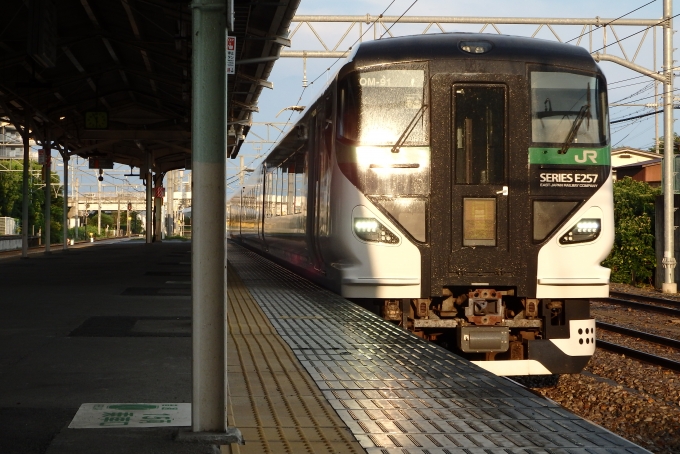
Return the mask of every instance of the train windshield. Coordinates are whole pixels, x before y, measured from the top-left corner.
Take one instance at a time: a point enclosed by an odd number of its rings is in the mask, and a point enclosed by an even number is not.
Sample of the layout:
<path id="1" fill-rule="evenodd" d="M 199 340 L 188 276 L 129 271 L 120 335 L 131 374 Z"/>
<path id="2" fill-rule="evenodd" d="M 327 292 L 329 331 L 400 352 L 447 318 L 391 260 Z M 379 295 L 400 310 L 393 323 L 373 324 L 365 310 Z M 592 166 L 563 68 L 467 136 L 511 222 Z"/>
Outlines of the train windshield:
<path id="1" fill-rule="evenodd" d="M 563 72 L 532 71 L 531 76 L 532 129 L 532 142 L 539 143 L 559 144 L 560 146 L 607 145 L 609 137 L 606 86 L 602 79 L 594 76 Z"/>
<path id="2" fill-rule="evenodd" d="M 425 95 L 425 66 L 405 66 L 401 65 L 374 69 L 357 71 L 349 75 L 340 82 L 339 93 L 339 117 L 338 136 L 355 144 L 377 146 L 414 146 L 427 144 L 429 131 Z"/>

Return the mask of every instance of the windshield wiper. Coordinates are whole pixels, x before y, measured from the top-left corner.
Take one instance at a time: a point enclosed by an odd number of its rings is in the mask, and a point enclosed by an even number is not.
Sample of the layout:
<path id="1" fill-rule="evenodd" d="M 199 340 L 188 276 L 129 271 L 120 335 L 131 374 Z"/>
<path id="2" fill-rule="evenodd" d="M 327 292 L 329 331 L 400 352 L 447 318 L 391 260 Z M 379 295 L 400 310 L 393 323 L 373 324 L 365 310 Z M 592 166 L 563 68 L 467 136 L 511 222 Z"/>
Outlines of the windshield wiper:
<path id="1" fill-rule="evenodd" d="M 561 148 L 558 152 L 558 154 L 566 154 L 569 148 L 577 134 L 583 120 L 586 116 L 590 117 L 590 106 L 591 105 L 587 104 L 582 106 L 577 115 L 571 127 L 564 143 Z"/>
<path id="2" fill-rule="evenodd" d="M 391 149 L 391 153 L 398 153 L 406 140 L 407 139 L 417 123 L 417 122 L 424 112 L 427 107 L 427 104 L 423 104 L 411 121 L 405 129 L 397 141 Z"/>
<path id="3" fill-rule="evenodd" d="M 568 133 L 564 143 L 560 150 L 559 149 L 558 154 L 566 154 L 570 146 L 573 142 L 582 123 L 583 119 L 587 117 L 589 122 L 591 117 L 590 110 L 590 83 L 587 83 L 586 90 L 586 103 L 580 109 Z"/>

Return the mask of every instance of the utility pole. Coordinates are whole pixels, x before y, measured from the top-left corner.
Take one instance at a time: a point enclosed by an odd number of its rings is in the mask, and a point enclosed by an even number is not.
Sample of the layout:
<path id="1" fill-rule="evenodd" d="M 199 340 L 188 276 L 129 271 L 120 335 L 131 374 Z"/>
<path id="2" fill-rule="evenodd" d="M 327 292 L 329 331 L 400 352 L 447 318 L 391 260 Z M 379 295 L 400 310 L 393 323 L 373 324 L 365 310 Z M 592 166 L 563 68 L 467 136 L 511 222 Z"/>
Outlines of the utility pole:
<path id="1" fill-rule="evenodd" d="M 98 236 L 101 236 L 101 182 L 99 179 L 99 175 L 98 178 L 98 196 L 97 194 L 98 200 Z"/>
<path id="2" fill-rule="evenodd" d="M 68 183 L 69 173 L 69 161 L 68 149 L 64 147 L 62 155 L 63 160 L 64 172 L 63 205 L 62 228 L 62 248 L 65 252 L 68 248 L 68 222 L 69 200 L 68 193 L 69 187 Z"/>
<path id="3" fill-rule="evenodd" d="M 243 188 L 244 182 L 244 171 L 245 167 L 244 162 L 244 156 L 240 156 L 239 159 L 240 159 L 239 172 L 239 185 L 242 189 Z"/>
<path id="4" fill-rule="evenodd" d="M 674 280 L 674 273 L 676 262 L 674 255 L 674 237 L 675 233 L 674 218 L 674 145 L 673 122 L 673 51 L 672 0 L 664 0 L 664 10 L 663 63 L 663 68 L 665 77 L 663 98 L 664 102 L 664 166 L 663 170 L 664 176 L 664 254 L 662 262 L 664 270 L 664 281 L 662 285 L 662 293 L 677 293 L 677 284 Z"/>
<path id="5" fill-rule="evenodd" d="M 74 178 L 74 188 L 73 190 L 74 204 L 76 208 L 75 214 L 74 231 L 74 243 L 77 239 L 78 241 L 79 233 L 80 220 L 79 213 L 79 180 Z M 75 174 L 75 168 L 74 170 L 74 176 Z"/>
<path id="6" fill-rule="evenodd" d="M 116 188 L 117 196 L 117 217 L 116 228 L 116 232 L 115 236 L 118 237 L 120 232 L 120 195 L 118 192 L 118 188 Z"/>

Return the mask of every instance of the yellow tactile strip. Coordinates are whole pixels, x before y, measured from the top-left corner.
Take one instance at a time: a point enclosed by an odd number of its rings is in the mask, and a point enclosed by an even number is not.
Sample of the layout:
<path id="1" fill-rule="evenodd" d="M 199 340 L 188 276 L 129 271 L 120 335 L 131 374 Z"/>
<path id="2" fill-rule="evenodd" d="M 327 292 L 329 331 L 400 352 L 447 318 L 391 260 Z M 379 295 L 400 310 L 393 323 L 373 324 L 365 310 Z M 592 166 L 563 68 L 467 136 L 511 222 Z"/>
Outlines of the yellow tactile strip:
<path id="1" fill-rule="evenodd" d="M 234 270 L 230 265 L 228 271 L 228 323 L 227 368 L 229 392 L 228 424 L 241 430 L 246 442 L 244 446 L 234 445 L 222 448 L 223 452 L 236 454 L 287 453 L 366 453 L 345 424 L 326 400 L 316 384 L 298 361 L 290 348 L 275 330 Z"/>

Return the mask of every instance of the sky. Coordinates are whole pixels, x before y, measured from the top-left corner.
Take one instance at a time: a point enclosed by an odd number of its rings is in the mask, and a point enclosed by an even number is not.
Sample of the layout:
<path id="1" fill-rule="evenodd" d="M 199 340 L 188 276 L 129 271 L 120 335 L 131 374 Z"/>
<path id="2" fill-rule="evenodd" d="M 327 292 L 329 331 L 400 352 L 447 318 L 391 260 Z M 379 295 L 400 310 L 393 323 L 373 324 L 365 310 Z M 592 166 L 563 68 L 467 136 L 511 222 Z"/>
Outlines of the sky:
<path id="1" fill-rule="evenodd" d="M 505 0 L 393 0 L 346 0 L 342 1 L 302 0 L 296 15 L 370 15 L 375 17 L 382 13 L 387 16 L 432 16 L 478 17 L 491 15 L 497 17 L 575 18 L 592 19 L 596 17 L 614 19 L 624 15 L 628 18 L 661 19 L 663 15 L 663 0 L 620 0 L 616 2 L 597 0 L 572 0 L 565 2 L 550 0 L 525 0 L 521 2 L 512 2 Z M 299 117 L 298 113 L 282 109 L 295 105 L 307 105 L 320 92 L 328 77 L 333 75 L 342 62 L 335 59 L 307 59 L 307 81 L 317 81 L 303 90 L 303 61 L 297 58 L 282 58 L 277 61 L 269 78 L 274 85 L 273 90 L 263 89 L 258 104 L 259 112 L 253 115 L 253 126 L 238 156 L 244 156 L 245 166 L 254 168 L 274 145 L 266 140 L 273 141 L 280 137 L 278 128 L 290 127 Z M 611 62 L 599 63 L 607 78 L 610 104 L 646 104 L 654 102 L 654 85 L 650 78 Z M 612 147 L 627 146 L 644 149 L 654 146 L 655 136 L 655 117 L 652 115 L 641 120 L 612 124 Z M 649 69 L 654 69 L 654 51 L 653 34 L 651 29 L 642 42 L 645 27 L 617 26 L 614 30 L 629 59 L 637 53 L 635 63 Z M 283 50 L 323 50 L 322 46 L 309 28 L 303 24 L 296 32 L 294 22 L 291 26 L 292 46 Z M 349 27 L 348 23 L 337 24 L 325 23 L 314 27 L 329 48 L 334 47 Z M 653 111 L 652 107 L 636 106 L 611 106 L 610 117 L 612 121 Z M 497 25 L 502 34 L 530 36 L 537 30 L 537 25 Z M 389 31 L 397 36 L 423 33 L 426 25 L 414 24 L 396 24 Z M 582 26 L 552 26 L 563 42 L 583 34 Z M 239 157 L 228 162 L 227 173 L 228 190 L 238 187 Z M 445 32 L 480 32 L 482 25 L 442 24 Z M 656 68 L 660 69 L 663 61 L 662 50 L 662 31 L 657 27 L 656 50 Z M 339 45 L 337 50 L 345 50 L 360 37 L 356 26 Z M 593 51 L 603 46 L 603 34 L 601 29 L 593 32 Z M 555 41 L 557 37 L 545 26 L 535 37 Z M 607 46 L 606 52 L 623 58 L 619 44 Z M 608 27 L 606 39 L 609 44 L 617 40 Z M 659 134 L 663 138 L 663 115 L 659 115 Z M 373 40 L 374 32 L 370 28 L 363 40 Z M 585 35 L 580 44 L 588 48 L 589 36 Z M 258 123 L 284 123 L 271 128 Z M 483 33 L 498 33 L 490 25 Z M 680 47 L 680 38 L 676 34 L 674 48 Z M 442 33 L 438 28 L 432 27 L 427 33 Z M 674 20 L 674 28 L 678 29 L 679 17 Z M 673 13 L 680 14 L 680 2 Z M 364 22 L 363 32 L 370 26 Z M 659 85 L 659 93 L 663 92 L 663 86 Z"/>

